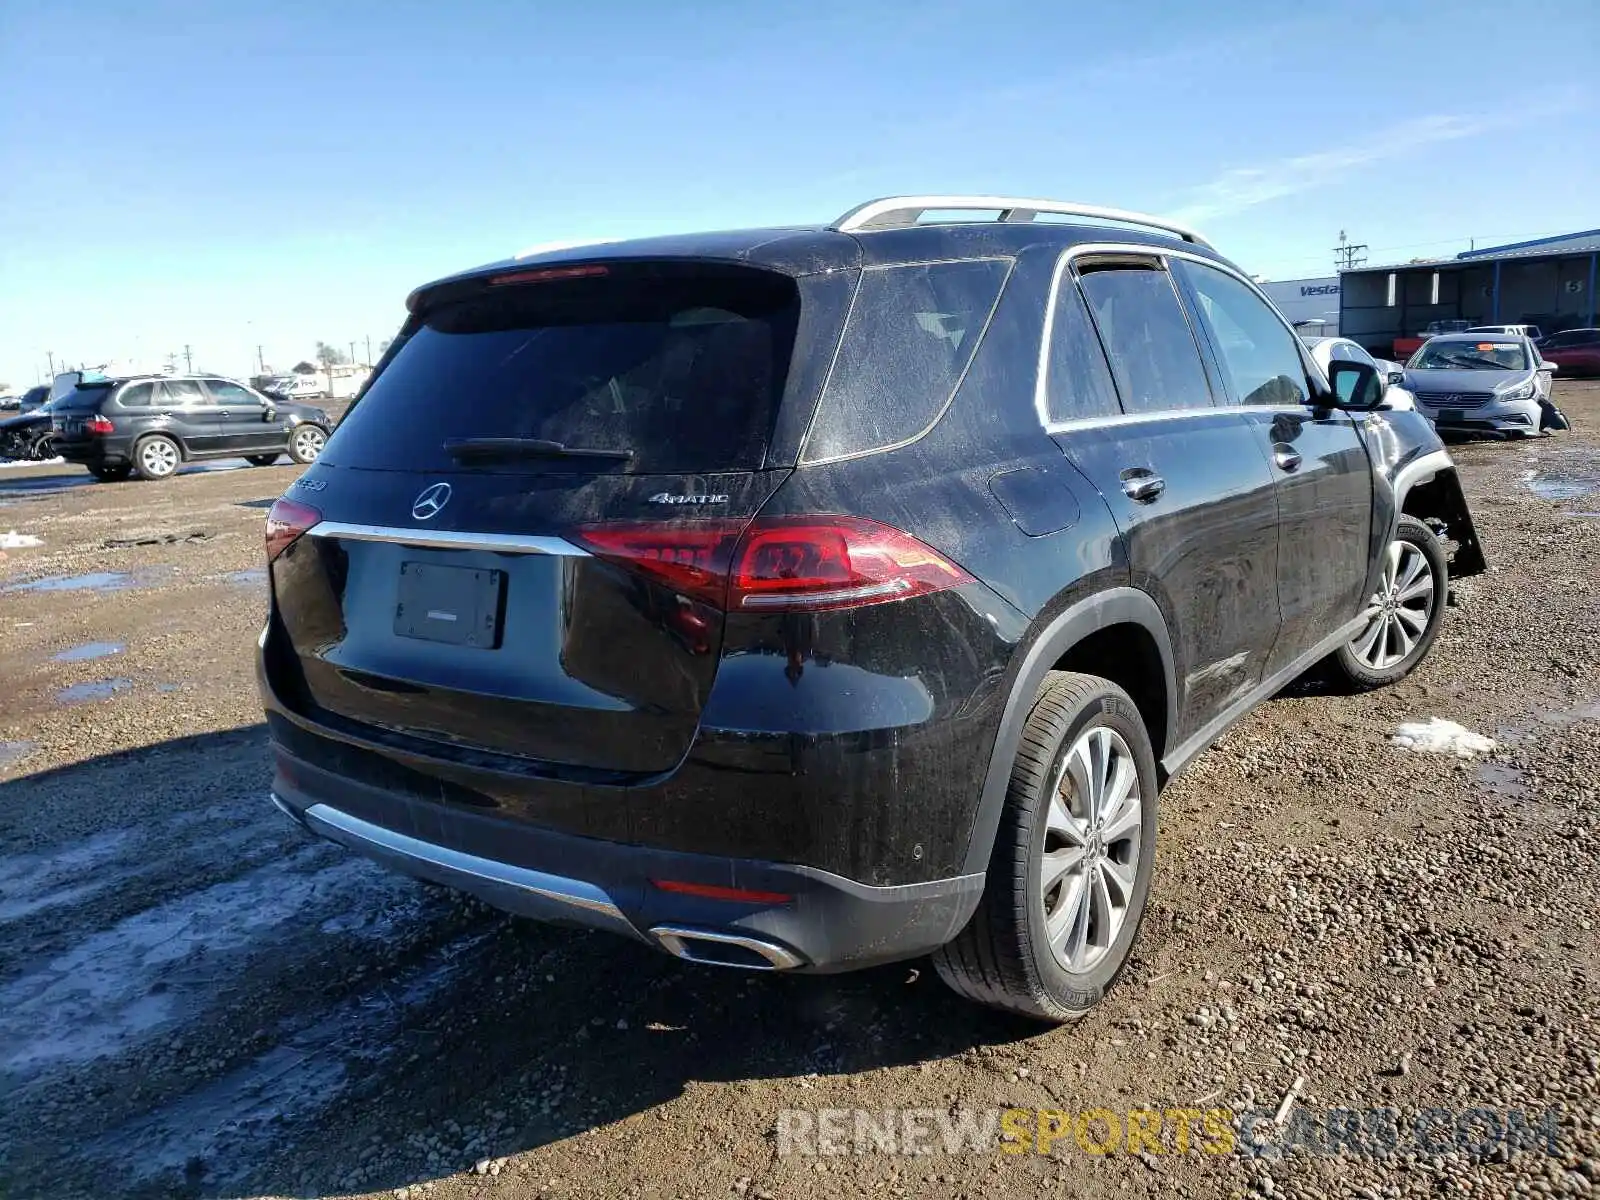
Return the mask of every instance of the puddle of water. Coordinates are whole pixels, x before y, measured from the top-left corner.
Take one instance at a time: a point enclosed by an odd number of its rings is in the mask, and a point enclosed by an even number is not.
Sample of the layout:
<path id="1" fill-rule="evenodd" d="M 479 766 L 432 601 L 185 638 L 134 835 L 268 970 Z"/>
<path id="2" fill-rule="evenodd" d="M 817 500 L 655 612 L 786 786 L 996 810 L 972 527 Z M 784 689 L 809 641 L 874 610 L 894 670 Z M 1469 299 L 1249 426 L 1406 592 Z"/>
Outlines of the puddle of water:
<path id="1" fill-rule="evenodd" d="M 51 657 L 54 662 L 70 662 L 87 661 L 120 653 L 126 650 L 126 644 L 114 642 L 90 642 L 60 652 Z"/>
<path id="2" fill-rule="evenodd" d="M 133 680 L 123 677 L 93 681 L 72 685 L 57 692 L 55 697 L 58 703 L 69 704 L 82 703 L 109 698 L 114 694 L 133 688 Z"/>
<path id="3" fill-rule="evenodd" d="M 34 743 L 23 741 L 0 741 L 0 768 L 3 768 L 24 758 L 35 749 Z"/>
<path id="4" fill-rule="evenodd" d="M 10 584 L 0 590 L 28 592 L 58 592 L 83 590 L 106 591 L 119 590 L 135 586 L 133 574 L 125 572 L 93 572 L 76 576 L 51 576 L 28 582 Z"/>
<path id="5" fill-rule="evenodd" d="M 174 683 L 157 683 L 155 689 L 158 693 L 169 694 L 178 692 L 182 690 L 182 685 Z"/>
<path id="6" fill-rule="evenodd" d="M 266 584 L 268 576 L 265 567 L 257 566 L 229 573 L 226 578 L 229 583 L 241 586 L 262 586 Z"/>
<path id="7" fill-rule="evenodd" d="M 1508 798 L 1520 798 L 1528 794 L 1522 770 L 1509 765 L 1489 762 L 1481 764 L 1477 769 L 1476 776 L 1479 783 L 1491 794 Z"/>
<path id="8" fill-rule="evenodd" d="M 1600 470 L 1590 462 L 1580 460 L 1556 465 L 1542 464 L 1541 469 L 1524 471 L 1522 478 L 1525 486 L 1536 495 L 1548 500 L 1570 500 L 1600 491 Z"/>
<path id="9" fill-rule="evenodd" d="M 11 1032 L 0 1068 L 31 1074 L 51 1064 L 84 1062 L 126 1050 L 132 1042 L 169 1024 L 233 977 L 222 961 L 228 955 L 262 947 L 285 926 L 297 928 L 306 909 L 335 903 L 342 908 L 369 888 L 382 871 L 361 859 L 346 859 L 318 870 L 304 870 L 326 855 L 326 847 L 314 846 L 274 861 L 244 876 L 179 896 L 89 935 L 42 966 L 0 989 L 0 1010 L 6 1013 Z M 179 970 L 193 959 L 203 960 L 204 971 L 185 979 Z"/>
<path id="10" fill-rule="evenodd" d="M 1566 516 L 1593 519 L 1600 518 L 1600 511 L 1569 511 L 1560 514 Z"/>

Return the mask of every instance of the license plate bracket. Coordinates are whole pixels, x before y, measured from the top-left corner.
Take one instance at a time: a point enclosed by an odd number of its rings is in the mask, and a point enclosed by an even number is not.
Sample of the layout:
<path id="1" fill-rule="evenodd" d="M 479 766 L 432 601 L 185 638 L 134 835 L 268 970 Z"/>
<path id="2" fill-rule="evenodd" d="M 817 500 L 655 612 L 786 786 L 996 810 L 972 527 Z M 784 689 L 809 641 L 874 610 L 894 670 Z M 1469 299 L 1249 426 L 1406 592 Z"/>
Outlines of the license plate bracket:
<path id="1" fill-rule="evenodd" d="M 1458 408 L 1445 408 L 1440 411 L 1440 420 L 1448 422 L 1459 422 L 1463 420 L 1463 410 Z"/>
<path id="2" fill-rule="evenodd" d="M 501 644 L 506 574 L 501 570 L 448 566 L 417 561 L 403 561 L 400 566 L 393 631 L 398 636 L 484 650 L 497 649 Z"/>

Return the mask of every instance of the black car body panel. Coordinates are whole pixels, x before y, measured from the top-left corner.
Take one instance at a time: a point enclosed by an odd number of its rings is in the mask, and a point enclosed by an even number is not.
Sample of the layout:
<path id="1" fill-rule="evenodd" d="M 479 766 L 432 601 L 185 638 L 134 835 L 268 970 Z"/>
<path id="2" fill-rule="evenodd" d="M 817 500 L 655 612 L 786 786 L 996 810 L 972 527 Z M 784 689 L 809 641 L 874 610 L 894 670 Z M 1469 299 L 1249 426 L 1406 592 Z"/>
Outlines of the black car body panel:
<path id="1" fill-rule="evenodd" d="M 295 427 L 307 423 L 328 432 L 333 424 L 321 409 L 264 396 L 241 384 L 215 377 L 135 376 L 83 381 L 52 404 L 53 439 L 56 449 L 66 460 L 97 468 L 128 466 L 140 439 L 154 433 L 173 439 L 185 461 L 281 453 L 287 449 Z M 97 431 L 93 423 L 98 418 L 110 424 L 106 431 Z"/>
<path id="2" fill-rule="evenodd" d="M 259 658 L 281 805 L 322 835 L 512 908 L 640 933 L 665 923 L 760 936 L 795 954 L 781 965 L 831 970 L 920 953 L 948 941 L 975 906 L 1025 716 L 1047 671 L 1064 667 L 1112 675 L 1133 695 L 1165 773 L 1175 772 L 1228 725 L 1353 633 L 1402 510 L 1449 521 L 1462 574 L 1483 566 L 1452 466 L 1428 423 L 1411 413 L 1343 411 L 1287 325 L 1283 354 L 1258 387 L 1202 293 L 1232 269 L 1205 247 L 1142 233 L 1084 226 L 978 223 L 847 234 L 822 229 L 753 231 L 584 247 L 489 265 L 417 289 L 406 324 L 319 460 L 284 497 L 296 525 L 271 561 L 272 607 Z M 735 604 L 750 540 L 817 522 L 908 534 L 953 581 L 900 599 L 813 609 Z M 1181 334 L 1184 378 L 1135 379 L 1100 349 L 1117 307 L 1147 293 Z M 417 419 L 475 361 L 455 358 L 477 339 L 486 351 L 458 411 Z M 739 904 L 661 889 L 662 878 L 785 896 Z M 644 559 L 617 559 L 610 531 L 645 530 Z M 1185 388 L 1182 403 L 1130 402 L 1147 386 Z M 650 437 L 634 421 L 665 406 L 675 423 Z M 438 595 L 442 609 L 419 626 L 414 598 Z"/>

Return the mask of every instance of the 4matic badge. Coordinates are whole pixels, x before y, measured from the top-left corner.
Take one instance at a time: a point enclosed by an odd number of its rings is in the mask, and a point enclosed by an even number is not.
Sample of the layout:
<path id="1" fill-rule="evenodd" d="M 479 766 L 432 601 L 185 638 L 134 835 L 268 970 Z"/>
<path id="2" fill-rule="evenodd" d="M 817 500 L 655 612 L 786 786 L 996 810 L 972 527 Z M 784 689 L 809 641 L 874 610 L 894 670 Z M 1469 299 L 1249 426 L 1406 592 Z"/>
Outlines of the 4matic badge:
<path id="1" fill-rule="evenodd" d="M 697 505 L 726 504 L 729 499 L 728 494 L 716 493 L 697 493 L 677 494 L 662 492 L 651 496 L 648 501 L 652 504 L 675 505 Z"/>

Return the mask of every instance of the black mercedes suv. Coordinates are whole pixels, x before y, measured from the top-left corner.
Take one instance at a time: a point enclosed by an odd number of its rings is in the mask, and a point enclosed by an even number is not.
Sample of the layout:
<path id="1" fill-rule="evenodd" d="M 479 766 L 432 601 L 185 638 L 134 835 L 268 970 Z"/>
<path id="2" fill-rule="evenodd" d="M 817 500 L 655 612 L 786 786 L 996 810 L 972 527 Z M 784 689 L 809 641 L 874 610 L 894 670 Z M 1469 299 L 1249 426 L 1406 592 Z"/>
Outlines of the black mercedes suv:
<path id="1" fill-rule="evenodd" d="M 298 464 L 311 464 L 321 452 L 332 426 L 323 410 L 262 394 L 240 383 L 212 376 L 162 376 L 82 378 L 52 405 L 52 448 L 66 460 L 83 464 L 101 481 L 122 480 L 133 474 L 145 480 L 168 479 L 186 461 L 242 457 L 257 465 L 270 465 L 286 452 Z"/>
<path id="2" fill-rule="evenodd" d="M 260 641 L 260 673 L 275 757 L 273 801 L 309 830 L 415 876 L 464 889 L 515 913 L 613 930 L 693 961 L 760 970 L 836 971 L 931 953 L 943 978 L 969 998 L 1048 1020 L 1067 1020 L 1095 1005 L 1126 962 L 1151 882 L 1159 789 L 1223 731 L 1298 675 L 1322 663 L 1357 688 L 1396 681 L 1426 655 L 1444 611 L 1448 577 L 1485 569 L 1452 461 L 1420 415 L 1380 410 L 1384 385 L 1369 364 L 1337 363 L 1325 379 L 1274 307 L 1196 233 L 1154 218 L 1052 202 L 985 197 L 903 197 L 864 204 L 828 226 L 680 236 L 547 253 L 454 275 L 413 292 L 407 322 L 321 456 L 268 514 L 272 604 Z"/>

